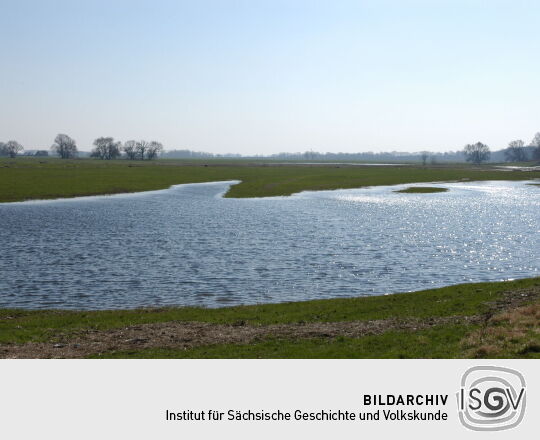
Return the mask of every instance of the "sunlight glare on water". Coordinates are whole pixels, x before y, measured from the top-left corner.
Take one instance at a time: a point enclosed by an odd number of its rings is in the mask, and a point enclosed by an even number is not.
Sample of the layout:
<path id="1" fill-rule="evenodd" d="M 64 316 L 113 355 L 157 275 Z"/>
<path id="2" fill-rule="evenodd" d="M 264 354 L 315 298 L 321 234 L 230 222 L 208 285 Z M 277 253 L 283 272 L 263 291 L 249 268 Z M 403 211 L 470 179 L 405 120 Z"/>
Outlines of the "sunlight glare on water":
<path id="1" fill-rule="evenodd" d="M 0 204 L 0 238 L 2 245 L 0 256 L 0 307 L 22 308 L 102 309 L 173 305 L 218 306 L 370 295 L 409 291 L 460 283 L 537 276 L 540 268 L 540 200 L 538 187 L 519 182 L 440 183 L 428 185 L 448 188 L 448 192 L 425 194 L 402 194 L 393 191 L 412 185 L 301 193 L 288 197 L 237 199 L 221 198 L 232 182 L 180 185 L 167 190 L 135 194 L 47 201 Z"/>

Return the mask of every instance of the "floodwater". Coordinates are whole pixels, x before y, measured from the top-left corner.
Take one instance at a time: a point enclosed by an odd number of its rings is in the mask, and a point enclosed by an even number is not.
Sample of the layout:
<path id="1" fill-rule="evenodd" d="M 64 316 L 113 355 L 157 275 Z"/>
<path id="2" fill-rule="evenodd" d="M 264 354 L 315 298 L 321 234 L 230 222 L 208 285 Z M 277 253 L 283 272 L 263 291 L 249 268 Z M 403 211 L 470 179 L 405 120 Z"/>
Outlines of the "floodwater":
<path id="1" fill-rule="evenodd" d="M 179 185 L 167 190 L 125 195 L 0 204 L 0 306 L 13 308 L 106 309 L 172 305 L 221 306 L 369 295 L 409 291 L 460 283 L 538 276 L 540 271 L 540 192 L 538 187 L 519 182 L 440 183 L 428 185 L 448 188 L 449 192 L 425 194 L 400 194 L 393 191 L 412 185 L 331 191 L 304 192 L 288 197 L 233 199 L 221 197 L 233 182 Z"/>

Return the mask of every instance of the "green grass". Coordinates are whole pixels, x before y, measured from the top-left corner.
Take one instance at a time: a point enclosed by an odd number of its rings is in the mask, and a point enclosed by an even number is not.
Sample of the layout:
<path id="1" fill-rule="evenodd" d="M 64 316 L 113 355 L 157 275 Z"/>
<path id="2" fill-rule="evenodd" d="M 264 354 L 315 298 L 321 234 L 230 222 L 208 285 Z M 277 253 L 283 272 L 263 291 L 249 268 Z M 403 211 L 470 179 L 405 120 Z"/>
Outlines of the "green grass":
<path id="1" fill-rule="evenodd" d="M 282 323 L 327 322 L 382 319 L 395 317 L 400 318 L 424 318 L 446 316 L 465 316 L 481 313 L 486 310 L 486 303 L 495 300 L 505 291 L 540 286 L 540 277 L 506 282 L 482 283 L 465 284 L 417 292 L 378 296 L 335 299 L 210 309 L 193 307 L 104 311 L 35 311 L 0 309 L 0 343 L 21 343 L 31 341 L 50 341 L 60 334 L 68 335 L 74 331 L 90 329 L 104 330 L 148 323 L 176 321 L 196 321 L 212 323 L 258 325 Z"/>
<path id="2" fill-rule="evenodd" d="M 432 193 L 445 192 L 449 190 L 445 188 L 435 187 L 410 187 L 408 188 L 396 191 L 394 192 L 401 193 Z"/>
<path id="3" fill-rule="evenodd" d="M 26 158 L 0 159 L 0 202 L 9 202 L 33 199 L 45 199 L 89 195 L 121 193 L 163 189 L 175 184 L 230 180 L 242 180 L 240 184 L 232 186 L 226 197 L 260 197 L 288 195 L 304 190 L 320 190 L 441 181 L 476 180 L 525 180 L 540 178 L 540 171 L 515 173 L 497 170 L 487 166 L 479 168 L 468 165 L 449 165 L 428 167 L 414 166 L 363 167 L 331 164 L 313 166 L 291 165 L 277 165 L 271 161 L 261 162 L 242 160 L 208 160 L 159 160 L 154 162 L 117 160 L 113 161 L 102 161 L 90 159 L 73 160 Z"/>
<path id="4" fill-rule="evenodd" d="M 186 350 L 168 349 L 154 349 L 121 351 L 91 356 L 95 358 L 160 358 L 164 359 L 177 358 L 200 358 L 204 359 L 227 358 L 339 358 L 452 358 L 459 357 L 462 352 L 461 340 L 476 326 L 460 325 L 443 325 L 415 332 L 401 331 L 389 331 L 383 334 L 353 338 L 340 337 L 333 339 L 313 339 L 291 340 L 267 339 L 256 343 L 243 345 L 223 344 L 199 347 Z"/>

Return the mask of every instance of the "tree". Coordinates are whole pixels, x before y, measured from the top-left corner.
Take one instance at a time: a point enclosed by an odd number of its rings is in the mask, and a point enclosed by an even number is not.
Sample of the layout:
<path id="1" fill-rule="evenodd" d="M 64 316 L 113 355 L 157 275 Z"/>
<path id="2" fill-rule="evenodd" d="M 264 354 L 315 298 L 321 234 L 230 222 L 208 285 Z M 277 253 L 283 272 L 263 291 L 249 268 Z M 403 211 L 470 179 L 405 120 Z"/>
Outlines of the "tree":
<path id="1" fill-rule="evenodd" d="M 0 143 L 0 156 L 6 156 L 8 155 L 6 147 L 5 148 L 5 143 L 1 142 Z"/>
<path id="2" fill-rule="evenodd" d="M 303 153 L 303 157 L 308 160 L 312 160 L 316 159 L 317 153 L 316 153 L 312 150 L 310 150 Z"/>
<path id="3" fill-rule="evenodd" d="M 523 140 L 517 140 L 510 142 L 507 148 L 504 152 L 505 160 L 511 162 L 522 162 L 527 160 L 527 155 L 524 146 L 525 144 Z"/>
<path id="4" fill-rule="evenodd" d="M 64 134 L 58 134 L 55 139 L 54 143 L 51 147 L 51 150 L 55 152 L 63 159 L 70 159 L 76 157 L 77 153 L 78 153 L 75 140 Z"/>
<path id="5" fill-rule="evenodd" d="M 429 152 L 425 151 L 424 150 L 421 154 L 422 165 L 425 166 L 429 157 Z"/>
<path id="6" fill-rule="evenodd" d="M 99 158 L 103 160 L 108 160 L 115 159 L 120 156 L 120 142 L 115 142 L 112 137 L 100 137 L 95 140 L 93 144 L 95 147 L 92 151 L 91 156 Z"/>
<path id="7" fill-rule="evenodd" d="M 136 142 L 135 147 L 138 159 L 143 160 L 145 159 L 146 154 L 148 147 L 149 149 L 149 144 L 148 142 L 144 140 L 139 140 L 141 141 Z"/>
<path id="8" fill-rule="evenodd" d="M 489 160 L 490 156 L 490 151 L 488 146 L 480 142 L 475 143 L 477 144 L 467 144 L 464 148 L 463 152 L 467 161 L 478 165 L 485 161 Z"/>
<path id="9" fill-rule="evenodd" d="M 3 147 L 6 154 L 7 155 L 12 158 L 15 158 L 23 149 L 22 145 L 17 142 L 18 141 L 10 140 Z"/>
<path id="10" fill-rule="evenodd" d="M 135 160 L 137 157 L 137 153 L 136 146 L 137 142 L 133 140 L 132 140 L 125 142 L 123 147 L 122 148 L 126 155 L 129 160 Z"/>
<path id="11" fill-rule="evenodd" d="M 151 141 L 147 149 L 147 159 L 150 160 L 155 159 L 163 150 L 163 145 L 160 143 L 155 141 Z"/>
<path id="12" fill-rule="evenodd" d="M 531 146 L 534 147 L 532 154 L 532 158 L 535 160 L 539 160 L 540 162 L 540 132 L 535 134 L 535 136 L 531 142 Z"/>

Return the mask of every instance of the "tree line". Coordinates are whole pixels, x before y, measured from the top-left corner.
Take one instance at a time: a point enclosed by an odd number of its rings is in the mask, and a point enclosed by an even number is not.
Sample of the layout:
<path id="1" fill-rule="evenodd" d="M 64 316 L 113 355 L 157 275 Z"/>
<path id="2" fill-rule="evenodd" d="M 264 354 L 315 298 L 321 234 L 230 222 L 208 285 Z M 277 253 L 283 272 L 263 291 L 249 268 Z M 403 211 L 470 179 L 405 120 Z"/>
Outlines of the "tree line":
<path id="1" fill-rule="evenodd" d="M 534 137 L 529 146 L 532 150 L 530 159 L 524 141 L 520 139 L 512 141 L 508 144 L 508 146 L 504 151 L 505 160 L 509 162 L 524 162 L 530 160 L 540 160 L 540 131 Z M 491 153 L 489 147 L 481 142 L 478 142 L 474 144 L 467 144 L 464 148 L 463 153 L 465 157 L 466 161 L 476 164 L 480 164 L 485 161 L 489 160 Z"/>
<path id="2" fill-rule="evenodd" d="M 463 159 L 474 164 L 480 164 L 489 160 L 491 156 L 491 152 L 488 146 L 480 142 L 473 144 L 467 144 L 462 151 L 452 153 L 431 153 L 427 151 L 415 153 L 321 153 L 310 151 L 303 153 L 283 153 L 266 156 L 255 156 L 255 158 L 270 158 L 320 160 L 382 160 L 395 161 L 399 159 L 404 160 L 421 160 L 424 166 L 430 158 L 432 164 L 436 163 L 439 159 L 445 161 L 456 161 Z M 123 156 L 130 160 L 153 160 L 163 153 L 163 145 L 155 141 L 148 142 L 144 140 L 137 141 L 133 140 L 128 141 L 123 144 L 110 137 L 101 137 L 94 140 L 91 156 L 103 160 L 110 160 L 117 159 Z M 534 137 L 527 147 L 522 139 L 511 141 L 505 149 L 494 153 L 496 162 L 503 159 L 509 162 L 523 162 L 531 160 L 540 161 L 540 131 Z M 78 152 L 75 140 L 64 134 L 57 134 L 53 144 L 50 149 L 63 159 L 75 158 Z M 165 154 L 169 157 L 244 157 L 239 155 L 215 155 L 211 153 L 194 152 L 187 150 L 174 150 Z M 6 143 L 0 142 L 0 156 L 8 156 L 14 158 L 23 151 L 23 146 L 16 141 L 11 140 Z"/>
<path id="3" fill-rule="evenodd" d="M 124 154 L 127 159 L 134 160 L 152 160 L 158 157 L 163 151 L 163 145 L 155 140 L 150 142 L 143 140 L 138 141 L 132 140 L 128 141 L 123 144 L 114 140 L 112 137 L 99 137 L 93 143 L 94 147 L 91 153 L 91 157 L 106 160 L 118 159 Z M 77 157 L 78 151 L 76 141 L 66 134 L 58 134 L 55 138 L 53 143 L 50 149 L 63 159 L 71 159 Z M 7 156 L 14 158 L 24 150 L 23 146 L 16 141 L 12 140 L 6 143 L 0 142 L 0 156 Z"/>
<path id="4" fill-rule="evenodd" d="M 148 142 L 144 140 L 137 141 L 133 140 L 129 140 L 123 144 L 112 137 L 99 137 L 93 143 L 94 147 L 89 156 L 104 160 L 112 160 L 120 158 L 124 152 L 126 158 L 130 160 L 154 160 L 163 150 L 163 145 L 156 141 Z M 56 137 L 55 142 L 51 148 L 62 158 L 70 158 L 77 154 L 76 142 L 67 135 L 60 134 Z"/>

